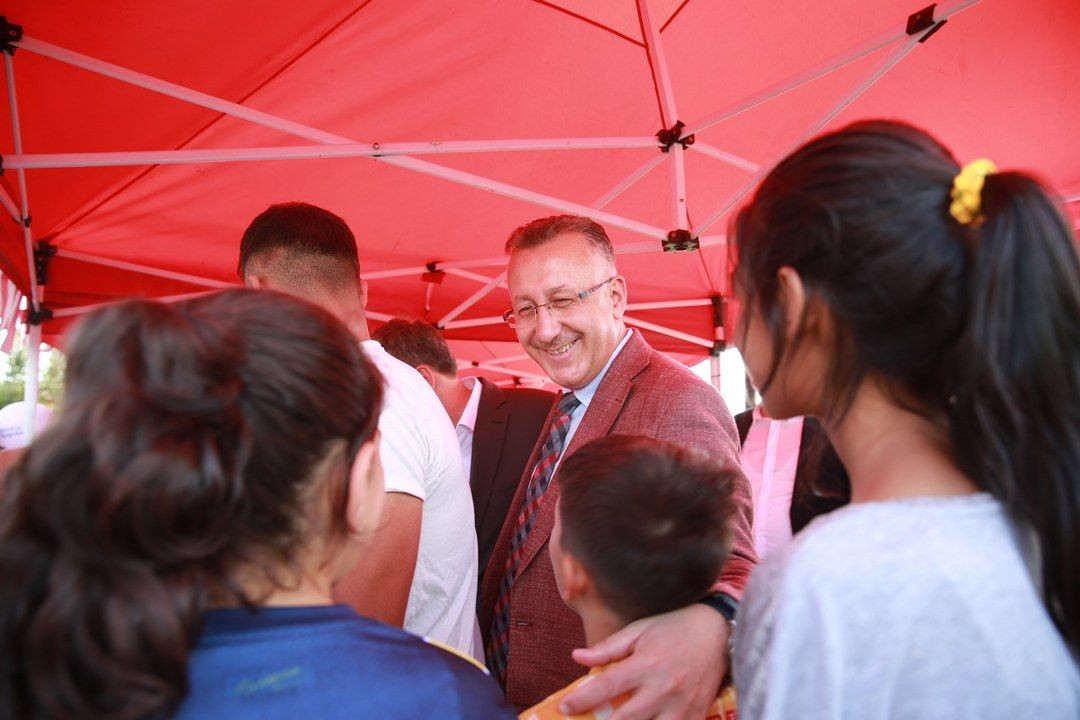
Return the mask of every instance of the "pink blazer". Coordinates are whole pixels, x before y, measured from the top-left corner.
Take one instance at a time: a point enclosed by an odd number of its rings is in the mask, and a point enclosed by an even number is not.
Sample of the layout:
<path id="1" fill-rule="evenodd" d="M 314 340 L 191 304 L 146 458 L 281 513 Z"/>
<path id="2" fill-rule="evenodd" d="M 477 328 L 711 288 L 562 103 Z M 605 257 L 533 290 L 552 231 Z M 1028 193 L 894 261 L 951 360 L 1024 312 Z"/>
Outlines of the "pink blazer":
<path id="1" fill-rule="evenodd" d="M 635 330 L 603 379 L 564 455 L 571 453 L 590 440 L 610 434 L 645 435 L 695 448 L 739 466 L 739 439 L 732 416 L 719 395 L 683 366 L 653 350 Z M 584 674 L 587 669 L 572 661 L 571 650 L 584 646 L 584 631 L 579 617 L 560 600 L 547 548 L 559 491 L 557 472 L 549 487 L 526 544 L 521 568 L 511 592 L 509 627 L 510 638 L 507 677 L 507 699 L 521 710 L 538 702 Z M 483 578 L 479 606 L 479 620 L 486 642 L 517 514 L 523 502 L 528 477 L 548 433 L 553 413 L 550 413 L 525 469 Z M 739 512 L 733 520 L 733 551 L 715 588 L 738 597 L 756 561 L 751 534 L 751 492 L 741 469 L 735 491 Z"/>

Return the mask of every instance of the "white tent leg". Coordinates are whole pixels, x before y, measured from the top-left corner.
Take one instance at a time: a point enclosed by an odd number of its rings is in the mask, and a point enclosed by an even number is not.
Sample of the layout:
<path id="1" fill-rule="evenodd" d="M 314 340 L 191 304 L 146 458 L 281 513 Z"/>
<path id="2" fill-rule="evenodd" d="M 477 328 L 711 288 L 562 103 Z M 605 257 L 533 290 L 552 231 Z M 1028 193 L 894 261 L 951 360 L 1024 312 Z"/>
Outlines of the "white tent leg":
<path id="1" fill-rule="evenodd" d="M 710 357 L 710 380 L 712 385 L 718 392 L 722 392 L 721 381 L 721 360 L 719 354 L 714 352 Z"/>
<path id="2" fill-rule="evenodd" d="M 907 41 L 898 46 L 874 71 L 871 75 L 858 84 L 851 92 L 827 112 L 794 142 L 790 145 L 769 164 L 760 170 L 730 198 L 697 228 L 699 232 L 703 232 L 722 217 L 737 203 L 758 184 L 779 160 L 801 145 L 820 130 L 894 66 L 917 45 L 921 37 L 920 35 L 908 36 Z"/>
<path id="3" fill-rule="evenodd" d="M 24 420 L 24 434 L 25 444 L 29 444 L 34 439 L 35 431 L 38 400 L 39 376 L 39 360 L 41 341 L 41 324 L 29 325 L 26 337 L 26 343 L 27 355 L 24 388 L 24 402 L 26 413 Z"/>

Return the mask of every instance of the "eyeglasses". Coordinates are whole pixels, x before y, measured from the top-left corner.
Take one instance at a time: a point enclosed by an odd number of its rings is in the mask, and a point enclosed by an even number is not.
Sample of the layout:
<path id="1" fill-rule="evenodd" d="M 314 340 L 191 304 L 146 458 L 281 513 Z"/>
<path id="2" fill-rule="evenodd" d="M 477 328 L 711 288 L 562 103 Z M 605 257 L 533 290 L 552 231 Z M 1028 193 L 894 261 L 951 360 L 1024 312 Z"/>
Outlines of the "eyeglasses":
<path id="1" fill-rule="evenodd" d="M 581 291 L 572 296 L 557 297 L 545 303 L 539 304 L 527 304 L 517 308 L 512 308 L 503 314 L 503 320 L 511 327 L 530 325 L 536 321 L 539 309 L 546 307 L 552 316 L 558 316 L 575 306 L 618 276 L 613 276 L 587 289 Z"/>

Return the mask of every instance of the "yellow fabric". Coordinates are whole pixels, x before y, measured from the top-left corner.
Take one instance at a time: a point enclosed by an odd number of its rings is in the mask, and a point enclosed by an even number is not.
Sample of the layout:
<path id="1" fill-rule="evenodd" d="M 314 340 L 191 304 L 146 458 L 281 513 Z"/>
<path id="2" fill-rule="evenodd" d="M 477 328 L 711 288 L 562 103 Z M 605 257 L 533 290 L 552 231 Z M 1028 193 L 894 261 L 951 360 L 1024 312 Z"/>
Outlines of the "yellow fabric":
<path id="1" fill-rule="evenodd" d="M 570 716 L 564 715 L 558 711 L 558 705 L 564 697 L 582 685 L 590 681 L 600 673 L 600 669 L 594 668 L 589 674 L 550 696 L 536 705 L 519 714 L 519 720 L 603 720 L 629 699 L 629 692 L 591 711 L 577 715 Z M 736 714 L 735 690 L 733 686 L 729 685 L 724 687 L 710 708 L 705 720 L 735 720 Z"/>
<path id="2" fill-rule="evenodd" d="M 981 211 L 981 193 L 987 176 L 996 172 L 996 167 L 993 162 L 986 158 L 981 158 L 971 162 L 964 166 L 954 179 L 950 195 L 952 200 L 949 210 L 953 218 L 962 225 L 973 225 L 977 227 L 983 218 Z"/>
<path id="3" fill-rule="evenodd" d="M 486 666 L 481 663 L 474 657 L 461 651 L 456 648 L 436 640 L 425 637 L 423 639 L 425 643 L 438 648 L 462 659 L 470 663 L 482 671 L 486 674 L 490 674 Z"/>

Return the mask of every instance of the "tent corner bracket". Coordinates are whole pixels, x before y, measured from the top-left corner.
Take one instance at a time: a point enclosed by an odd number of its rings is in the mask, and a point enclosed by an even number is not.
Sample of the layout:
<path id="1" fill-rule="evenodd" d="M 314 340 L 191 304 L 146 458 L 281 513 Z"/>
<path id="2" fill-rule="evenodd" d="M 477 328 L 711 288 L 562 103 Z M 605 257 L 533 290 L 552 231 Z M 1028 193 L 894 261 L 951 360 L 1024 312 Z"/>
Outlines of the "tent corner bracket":
<path id="1" fill-rule="evenodd" d="M 654 134 L 659 140 L 661 152 L 666 153 L 670 151 L 671 147 L 677 143 L 684 148 L 695 143 L 695 136 L 692 134 L 682 137 L 682 132 L 685 127 L 684 122 L 678 121 L 671 128 L 663 129 Z"/>
<path id="2" fill-rule="evenodd" d="M 700 249 L 700 244 L 699 239 L 691 234 L 688 230 L 682 229 L 677 229 L 669 232 L 666 239 L 662 240 L 662 250 L 665 252 L 674 252 L 695 251 Z"/>
<path id="3" fill-rule="evenodd" d="M 22 39 L 23 35 L 23 30 L 22 26 L 8 21 L 7 16 L 0 16 L 0 50 L 6 52 L 10 55 L 13 55 L 16 49 L 15 43 Z"/>

